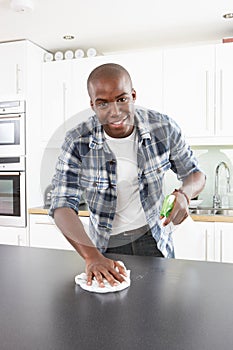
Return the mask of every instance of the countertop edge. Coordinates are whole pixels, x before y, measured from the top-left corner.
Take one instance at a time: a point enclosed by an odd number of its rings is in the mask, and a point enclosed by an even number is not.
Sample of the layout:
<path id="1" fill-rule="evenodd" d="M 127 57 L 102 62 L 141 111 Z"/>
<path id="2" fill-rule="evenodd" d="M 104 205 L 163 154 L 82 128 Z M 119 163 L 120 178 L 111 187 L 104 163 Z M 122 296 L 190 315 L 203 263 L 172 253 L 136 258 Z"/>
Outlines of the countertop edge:
<path id="1" fill-rule="evenodd" d="M 197 221 L 206 222 L 226 222 L 233 223 L 233 216 L 214 215 L 190 215 L 193 220 L 199 222 Z M 44 215 L 48 214 L 48 209 L 47 209 L 40 207 L 37 207 L 33 208 L 29 208 L 28 211 L 29 214 L 44 214 Z M 89 217 L 89 212 L 84 210 L 82 211 L 83 210 L 79 211 L 79 216 L 88 217 Z"/>
<path id="2" fill-rule="evenodd" d="M 34 208 L 29 208 L 28 211 L 29 214 L 39 214 L 48 215 L 48 209 L 47 209 L 40 207 L 36 207 Z M 89 217 L 89 213 L 88 211 L 80 210 L 79 212 L 79 216 L 85 217 Z"/>

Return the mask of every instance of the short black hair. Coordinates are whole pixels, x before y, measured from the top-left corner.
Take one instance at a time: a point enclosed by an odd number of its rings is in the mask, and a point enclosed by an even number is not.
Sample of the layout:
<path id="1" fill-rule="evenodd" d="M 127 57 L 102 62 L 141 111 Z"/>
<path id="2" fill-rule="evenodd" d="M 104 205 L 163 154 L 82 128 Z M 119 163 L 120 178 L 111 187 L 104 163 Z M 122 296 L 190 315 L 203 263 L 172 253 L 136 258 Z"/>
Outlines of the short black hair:
<path id="1" fill-rule="evenodd" d="M 103 64 L 95 68 L 90 74 L 87 80 L 87 89 L 90 96 L 90 84 L 95 80 L 97 80 L 101 78 L 102 77 L 119 77 L 120 75 L 124 75 L 128 78 L 132 88 L 132 82 L 131 77 L 128 71 L 122 66 L 118 64 L 114 63 L 105 63 L 107 64 Z"/>

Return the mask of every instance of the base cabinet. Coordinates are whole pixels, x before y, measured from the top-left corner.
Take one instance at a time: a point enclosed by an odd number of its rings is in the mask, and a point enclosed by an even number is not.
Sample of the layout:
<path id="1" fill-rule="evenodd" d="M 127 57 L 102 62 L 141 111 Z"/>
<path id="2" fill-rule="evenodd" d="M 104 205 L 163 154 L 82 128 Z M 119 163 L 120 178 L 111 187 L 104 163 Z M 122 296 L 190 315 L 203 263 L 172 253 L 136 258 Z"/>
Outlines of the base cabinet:
<path id="1" fill-rule="evenodd" d="M 54 221 L 50 216 L 42 214 L 30 214 L 29 227 L 29 247 L 49 248 L 56 249 L 75 250 L 74 249 L 57 227 L 54 222 Z M 80 217 L 86 231 L 88 230 L 89 221 L 89 217 Z"/>
<path id="2" fill-rule="evenodd" d="M 0 226 L 0 244 L 14 245 L 23 246 L 27 246 L 28 244 L 27 233 L 27 229 L 25 228 L 10 227 Z"/>
<path id="3" fill-rule="evenodd" d="M 233 223 L 215 223 L 215 255 L 216 261 L 224 262 L 229 263 L 233 263 Z"/>
<path id="4" fill-rule="evenodd" d="M 200 222 L 188 220 L 177 227 L 173 234 L 175 253 L 175 257 L 178 259 L 183 259 L 207 261 L 223 262 L 228 263 L 233 263 L 233 223 L 219 222 Z"/>
<path id="5" fill-rule="evenodd" d="M 214 223 L 198 222 L 186 219 L 181 225 L 177 226 L 173 234 L 175 254 L 176 259 L 183 259 L 198 260 L 207 261 L 214 260 L 213 248 L 214 246 Z"/>

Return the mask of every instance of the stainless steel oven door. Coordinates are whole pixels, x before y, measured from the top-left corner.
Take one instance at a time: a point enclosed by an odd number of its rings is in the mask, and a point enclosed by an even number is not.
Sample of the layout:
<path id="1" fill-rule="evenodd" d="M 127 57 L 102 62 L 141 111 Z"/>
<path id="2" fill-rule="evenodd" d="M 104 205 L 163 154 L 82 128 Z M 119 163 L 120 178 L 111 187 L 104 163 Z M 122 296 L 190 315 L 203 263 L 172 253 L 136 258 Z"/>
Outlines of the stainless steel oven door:
<path id="1" fill-rule="evenodd" d="M 24 155 L 26 151 L 25 146 L 25 114 L 23 113 L 21 114 L 13 115 L 0 115 L 0 152 L 1 156 L 12 156 L 10 155 L 17 156 Z"/>
<path id="2" fill-rule="evenodd" d="M 25 177 L 25 171 L 0 171 L 0 226 L 7 226 L 26 227 L 26 200 Z"/>

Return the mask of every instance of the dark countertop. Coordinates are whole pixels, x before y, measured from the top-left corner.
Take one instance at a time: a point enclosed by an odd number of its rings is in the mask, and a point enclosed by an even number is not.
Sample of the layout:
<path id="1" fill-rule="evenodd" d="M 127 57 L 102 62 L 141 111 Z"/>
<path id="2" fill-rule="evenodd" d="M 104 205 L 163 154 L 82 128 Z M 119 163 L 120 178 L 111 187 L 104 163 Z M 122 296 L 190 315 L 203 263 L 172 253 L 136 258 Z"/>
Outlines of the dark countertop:
<path id="1" fill-rule="evenodd" d="M 129 288 L 118 293 L 102 294 L 94 294 L 83 290 L 74 284 L 74 276 L 84 270 L 84 263 L 76 252 L 0 245 L 0 328 L 1 350 L 93 350 L 127 350 L 137 349 L 144 350 L 219 350 L 232 349 L 233 341 L 233 264 L 225 264 L 145 257 L 118 256 L 131 271 L 132 284 Z"/>

